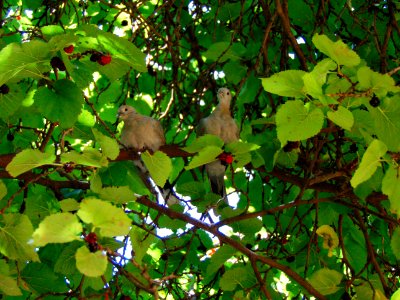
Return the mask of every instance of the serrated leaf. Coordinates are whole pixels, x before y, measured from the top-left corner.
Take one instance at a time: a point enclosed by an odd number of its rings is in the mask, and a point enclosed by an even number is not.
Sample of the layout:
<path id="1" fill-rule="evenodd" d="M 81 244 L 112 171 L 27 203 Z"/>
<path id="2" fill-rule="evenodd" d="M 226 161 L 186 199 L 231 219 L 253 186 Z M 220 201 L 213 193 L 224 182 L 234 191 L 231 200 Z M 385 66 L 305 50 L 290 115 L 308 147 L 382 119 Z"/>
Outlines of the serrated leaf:
<path id="1" fill-rule="evenodd" d="M 354 117 L 352 113 L 349 110 L 342 106 L 338 106 L 338 109 L 335 111 L 328 111 L 327 116 L 332 122 L 346 130 L 350 131 L 352 127 L 354 124 Z"/>
<path id="2" fill-rule="evenodd" d="M 80 208 L 77 214 L 81 220 L 88 224 L 92 224 L 94 226 L 93 231 L 96 227 L 100 229 L 100 234 L 104 237 L 124 236 L 128 234 L 130 229 L 131 221 L 122 209 L 112 205 L 111 203 L 93 198 L 85 198 L 81 203 Z"/>
<path id="3" fill-rule="evenodd" d="M 48 119 L 54 122 L 59 122 L 59 125 L 63 128 L 67 128 L 72 127 L 77 120 L 82 108 L 83 100 L 83 94 L 76 84 L 70 80 L 64 79 L 56 81 L 52 87 L 52 89 L 45 87 L 40 87 L 36 92 L 34 96 L 35 101 L 34 105 L 38 107 L 39 111 Z"/>
<path id="4" fill-rule="evenodd" d="M 209 264 L 207 267 L 206 276 L 208 277 L 212 276 L 222 267 L 224 263 L 236 253 L 236 249 L 233 248 L 227 245 L 222 245 L 212 256 Z"/>
<path id="5" fill-rule="evenodd" d="M 275 74 L 268 78 L 263 78 L 261 79 L 264 89 L 268 92 L 282 96 L 291 97 L 305 97 L 303 77 L 307 72 L 300 70 L 286 70 L 288 71 L 283 71 Z"/>
<path id="6" fill-rule="evenodd" d="M 206 147 L 209 146 L 213 146 L 221 148 L 223 147 L 224 143 L 221 138 L 215 135 L 207 134 L 199 137 L 188 146 L 181 149 L 183 150 L 190 153 L 195 153 L 200 151 Z"/>
<path id="7" fill-rule="evenodd" d="M 116 159 L 118 156 L 120 151 L 119 146 L 116 140 L 109 137 L 103 134 L 98 130 L 92 127 L 92 131 L 96 141 L 99 143 L 103 154 L 107 157 L 112 160 Z"/>
<path id="8" fill-rule="evenodd" d="M 380 106 L 370 109 L 370 115 L 373 121 L 372 132 L 377 135 L 378 139 L 385 143 L 389 151 L 398 152 L 400 149 L 400 117 L 399 119 L 400 111 L 400 96 L 397 95 L 393 97 L 388 97 L 383 100 Z"/>
<path id="9" fill-rule="evenodd" d="M 33 238 L 33 242 L 35 246 L 44 246 L 49 243 L 65 243 L 80 239 L 80 235 L 82 232 L 82 226 L 76 216 L 70 213 L 58 213 L 46 217 L 39 225 L 39 226 L 34 232 L 32 236 Z"/>
<path id="10" fill-rule="evenodd" d="M 22 293 L 18 286 L 17 281 L 17 280 L 13 278 L 0 273 L 0 290 L 4 295 L 11 296 L 18 296 L 22 295 Z"/>
<path id="11" fill-rule="evenodd" d="M 77 251 L 77 249 L 81 247 L 83 242 L 75 241 L 65 247 L 59 256 L 55 264 L 54 269 L 55 272 L 65 275 L 72 275 L 77 273 L 78 271 L 76 265 L 76 260 L 75 255 Z"/>
<path id="12" fill-rule="evenodd" d="M 39 263 L 36 262 L 32 263 L 28 263 L 24 268 L 21 273 L 21 277 L 24 282 L 29 285 L 29 290 L 34 291 L 40 294 L 48 293 L 67 292 L 68 288 L 64 277 L 54 273 L 54 271 L 50 268 L 48 264 L 44 263 Z"/>
<path id="13" fill-rule="evenodd" d="M 310 106 L 305 106 L 301 100 L 295 100 L 291 101 L 288 101 L 279 108 L 276 115 L 276 121 L 278 137 L 283 147 L 288 141 L 298 141 L 307 139 L 317 134 L 322 128 L 324 120 L 324 116 L 321 110 L 318 108 Z"/>
<path id="14" fill-rule="evenodd" d="M 399 199 L 400 195 L 400 176 L 399 169 L 394 167 L 390 167 L 385 174 L 383 179 L 382 182 L 382 192 L 389 197 L 390 207 L 391 212 L 400 215 L 400 203 Z"/>
<path id="15" fill-rule="evenodd" d="M 235 155 L 246 153 L 253 151 L 254 151 L 260 148 L 260 146 L 256 144 L 239 141 L 235 141 L 225 145 L 225 150 Z"/>
<path id="16" fill-rule="evenodd" d="M 224 151 L 219 147 L 213 146 L 207 146 L 201 150 L 197 155 L 193 157 L 188 166 L 185 167 L 186 171 L 206 164 L 216 160 L 216 157 Z"/>
<path id="17" fill-rule="evenodd" d="M 108 161 L 107 158 L 102 155 L 98 150 L 90 148 L 86 148 L 82 153 L 79 153 L 73 150 L 65 153 L 61 154 L 60 159 L 61 157 L 61 162 L 65 163 L 69 162 L 73 162 L 76 164 L 97 167 L 99 168 L 108 165 Z"/>
<path id="18" fill-rule="evenodd" d="M 10 81 L 16 82 L 26 77 L 38 79 L 43 77 L 43 73 L 51 69 L 50 63 L 50 53 L 48 44 L 40 40 L 32 40 L 27 43 L 24 43 L 20 45 L 16 43 L 12 43 L 1 49 L 0 54 L 0 86 L 6 82 L 12 80 Z"/>
<path id="19" fill-rule="evenodd" d="M 153 180 L 158 186 L 163 187 L 165 184 L 172 170 L 172 163 L 170 158 L 164 153 L 160 151 L 156 151 L 152 156 L 147 150 L 146 152 L 142 153 L 141 157 Z"/>
<path id="20" fill-rule="evenodd" d="M 72 198 L 68 198 L 60 201 L 59 202 L 60 207 L 63 212 L 67 212 L 76 211 L 78 210 L 80 206 L 77 200 L 76 200 Z"/>
<path id="21" fill-rule="evenodd" d="M 352 50 L 345 44 L 340 40 L 334 42 L 325 35 L 314 34 L 312 41 L 318 50 L 325 54 L 332 59 L 339 65 L 342 65 L 351 67 L 355 66 L 359 64 L 361 60 L 357 53 Z"/>
<path id="22" fill-rule="evenodd" d="M 83 246 L 77 250 L 75 256 L 77 269 L 83 274 L 90 277 L 98 277 L 104 275 L 106 271 L 107 267 L 107 258 L 105 254 L 101 251 L 94 252 L 94 253 L 90 252 L 86 246 Z"/>
<path id="23" fill-rule="evenodd" d="M 176 187 L 176 191 L 180 194 L 186 196 L 190 196 L 192 200 L 193 199 L 198 199 L 205 195 L 205 190 L 204 185 L 202 182 L 192 181 L 191 182 L 187 182 L 182 184 L 178 184 Z"/>
<path id="24" fill-rule="evenodd" d="M 132 228 L 130 235 L 132 246 L 133 251 L 134 249 L 134 258 L 137 263 L 142 264 L 142 261 L 144 256 L 147 252 L 149 249 L 150 245 L 154 243 L 157 240 L 154 235 L 144 230 L 137 226 L 136 226 Z"/>
<path id="25" fill-rule="evenodd" d="M 14 214 L 4 214 L 1 224 L 5 224 L 0 228 L 0 253 L 9 258 L 15 260 L 25 260 L 38 261 L 39 257 L 35 251 L 33 245 L 29 244 L 33 231 L 33 227 L 29 219 L 26 215 Z"/>
<path id="26" fill-rule="evenodd" d="M 357 76 L 359 84 L 359 89 L 364 90 L 368 90 L 370 91 L 380 98 L 385 97 L 389 91 L 394 92 L 399 91 L 399 87 L 396 87 L 395 81 L 392 77 L 387 74 L 383 74 L 376 72 L 372 71 L 369 67 L 365 66 L 360 68 L 357 72 Z"/>
<path id="27" fill-rule="evenodd" d="M 371 143 L 364 154 L 360 164 L 354 174 L 350 182 L 354 188 L 358 186 L 361 183 L 369 179 L 375 173 L 376 169 L 380 166 L 381 162 L 381 157 L 386 153 L 387 149 L 385 144 L 379 140 L 374 139 Z"/>
<path id="28" fill-rule="evenodd" d="M 110 201 L 114 203 L 122 204 L 134 201 L 136 200 L 136 198 L 133 193 L 129 187 L 130 186 L 123 186 L 119 187 L 106 187 L 97 192 L 99 196 L 101 199 Z"/>
<path id="29" fill-rule="evenodd" d="M 219 283 L 222 290 L 227 291 L 233 291 L 235 290 L 237 285 L 238 285 L 243 288 L 248 287 L 256 283 L 255 277 L 253 273 L 252 274 L 251 269 L 244 267 L 238 267 L 236 268 L 227 270 L 222 276 Z"/>
<path id="30" fill-rule="evenodd" d="M 327 295 L 334 294 L 342 288 L 339 285 L 344 275 L 334 270 L 332 270 L 327 268 L 323 268 L 313 273 L 310 278 L 309 281 L 312 286 L 323 295 Z"/>
<path id="31" fill-rule="evenodd" d="M 55 155 L 50 152 L 42 152 L 37 149 L 25 149 L 17 154 L 7 166 L 6 169 L 13 177 L 17 177 L 19 175 L 37 167 L 48 164 L 52 164 L 55 160 Z"/>
<path id="32" fill-rule="evenodd" d="M 223 62 L 229 59 L 233 60 L 233 61 L 241 59 L 240 55 L 235 52 L 233 48 L 229 42 L 218 42 L 209 46 L 207 52 L 206 50 L 203 54 L 207 59 L 211 61 L 215 61 L 218 60 L 219 62 Z"/>
<path id="33" fill-rule="evenodd" d="M 1 179 L 0 181 L 0 200 L 7 195 L 7 188 L 3 181 Z"/>

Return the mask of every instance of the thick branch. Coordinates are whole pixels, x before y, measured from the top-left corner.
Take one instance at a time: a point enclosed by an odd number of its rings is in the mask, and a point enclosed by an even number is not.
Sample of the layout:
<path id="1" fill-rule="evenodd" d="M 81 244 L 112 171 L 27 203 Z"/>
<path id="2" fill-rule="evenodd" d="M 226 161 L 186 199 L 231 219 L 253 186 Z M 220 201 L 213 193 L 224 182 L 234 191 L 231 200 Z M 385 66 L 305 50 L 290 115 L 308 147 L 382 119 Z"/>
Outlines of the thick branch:
<path id="1" fill-rule="evenodd" d="M 323 295 L 318 292 L 309 282 L 287 266 L 283 265 L 272 259 L 257 254 L 247 248 L 239 242 L 230 238 L 222 233 L 216 228 L 189 216 L 172 210 L 167 207 L 158 204 L 145 197 L 139 197 L 137 202 L 148 207 L 168 216 L 173 219 L 178 219 L 202 229 L 216 236 L 220 241 L 229 245 L 248 257 L 250 260 L 259 261 L 272 267 L 280 270 L 300 284 L 312 295 L 321 300 L 326 299 Z"/>

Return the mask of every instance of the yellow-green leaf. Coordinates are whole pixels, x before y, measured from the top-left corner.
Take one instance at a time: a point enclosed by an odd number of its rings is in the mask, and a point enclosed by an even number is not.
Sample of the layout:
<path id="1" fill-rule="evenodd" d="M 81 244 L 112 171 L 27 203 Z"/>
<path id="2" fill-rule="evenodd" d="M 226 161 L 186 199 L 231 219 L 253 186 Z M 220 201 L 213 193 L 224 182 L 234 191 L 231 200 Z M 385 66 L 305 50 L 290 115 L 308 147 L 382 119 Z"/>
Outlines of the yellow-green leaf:
<path id="1" fill-rule="evenodd" d="M 26 172 L 37 167 L 48 164 L 52 164 L 55 160 L 55 155 L 51 152 L 42 152 L 37 149 L 25 149 L 16 155 L 8 165 L 7 164 L 6 170 L 14 177 Z"/>
<path id="2" fill-rule="evenodd" d="M 44 246 L 49 243 L 65 243 L 80 239 L 80 235 L 82 232 L 82 225 L 74 214 L 68 213 L 58 213 L 46 217 L 39 225 L 33 234 L 34 245 L 39 246 Z"/>
<path id="3" fill-rule="evenodd" d="M 152 178 L 157 185 L 163 187 L 165 184 L 172 170 L 172 163 L 170 158 L 164 153 L 160 151 L 156 151 L 152 156 L 148 151 L 142 153 L 141 157 Z"/>
<path id="4" fill-rule="evenodd" d="M 77 250 L 75 256 L 77 269 L 83 274 L 90 277 L 98 277 L 104 275 L 106 271 L 107 267 L 107 258 L 105 254 L 101 251 L 94 252 L 94 253 L 90 252 L 86 246 L 83 246 Z"/>
<path id="5" fill-rule="evenodd" d="M 131 221 L 122 209 L 115 206 L 108 202 L 104 201 L 94 198 L 85 198 L 81 203 L 78 213 L 79 218 L 86 223 L 91 224 L 96 228 L 100 228 L 100 234 L 104 237 L 110 237 L 127 235 L 130 229 Z"/>

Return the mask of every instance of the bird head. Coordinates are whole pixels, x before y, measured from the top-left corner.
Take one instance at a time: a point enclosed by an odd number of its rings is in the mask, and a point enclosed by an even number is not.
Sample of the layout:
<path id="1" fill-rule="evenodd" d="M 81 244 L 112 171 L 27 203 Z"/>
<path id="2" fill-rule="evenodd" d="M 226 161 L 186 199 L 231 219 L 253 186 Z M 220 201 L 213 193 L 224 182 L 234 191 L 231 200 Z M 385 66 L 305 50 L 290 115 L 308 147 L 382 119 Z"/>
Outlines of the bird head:
<path id="1" fill-rule="evenodd" d="M 217 93 L 217 98 L 218 96 L 219 101 L 229 105 L 232 98 L 232 96 L 229 89 L 227 88 L 220 88 Z"/>
<path id="2" fill-rule="evenodd" d="M 127 105 L 122 105 L 118 110 L 118 115 L 117 113 L 118 118 L 122 119 L 123 120 L 127 119 L 130 116 L 134 114 L 136 114 L 136 110 L 132 107 Z"/>

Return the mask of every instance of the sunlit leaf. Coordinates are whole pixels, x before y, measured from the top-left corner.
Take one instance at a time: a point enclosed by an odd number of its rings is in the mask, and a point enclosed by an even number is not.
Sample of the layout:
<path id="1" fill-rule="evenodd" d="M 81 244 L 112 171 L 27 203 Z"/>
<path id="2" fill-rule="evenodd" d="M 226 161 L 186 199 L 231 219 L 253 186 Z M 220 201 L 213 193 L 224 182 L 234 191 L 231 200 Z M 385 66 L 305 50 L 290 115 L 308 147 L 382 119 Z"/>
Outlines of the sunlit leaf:
<path id="1" fill-rule="evenodd" d="M 306 73 L 306 72 L 299 70 L 290 70 L 286 71 L 283 71 L 275 74 L 268 78 L 262 78 L 262 84 L 265 90 L 268 92 L 282 96 L 291 97 L 304 97 L 305 95 L 303 77 Z"/>
<path id="2" fill-rule="evenodd" d="M 89 251 L 89 249 L 85 246 L 83 246 L 77 250 L 75 256 L 77 269 L 83 274 L 90 277 L 97 277 L 102 276 L 106 272 L 107 266 L 107 257 L 102 251 L 98 251 L 93 253 Z"/>
<path id="3" fill-rule="evenodd" d="M 340 290 L 341 288 L 339 285 L 343 277 L 343 274 L 333 270 L 327 268 L 323 268 L 313 273 L 309 279 L 309 281 L 313 287 L 323 295 L 328 295 L 333 294 Z"/>
<path id="4" fill-rule="evenodd" d="M 387 149 L 386 145 L 382 142 L 378 140 L 373 140 L 368 147 L 362 158 L 361 162 L 359 165 L 350 182 L 353 187 L 357 187 L 361 183 L 367 180 L 374 174 L 376 170 L 380 165 L 381 161 L 381 157 L 386 153 Z"/>
<path id="5" fill-rule="evenodd" d="M 163 187 L 165 184 L 172 170 L 172 166 L 171 159 L 164 153 L 160 151 L 156 151 L 152 156 L 149 152 L 142 153 L 141 157 L 152 178 L 157 185 Z"/>
<path id="6" fill-rule="evenodd" d="M 110 237 L 122 235 L 125 235 L 129 233 L 131 221 L 121 208 L 114 206 L 108 202 L 93 198 L 85 198 L 81 203 L 78 213 L 79 218 L 86 223 L 91 224 L 96 228 L 100 228 L 100 234 L 105 237 Z"/>
<path id="7" fill-rule="evenodd" d="M 33 241 L 34 245 L 39 246 L 44 246 L 49 243 L 65 243 L 80 239 L 80 235 L 82 232 L 82 226 L 75 215 L 68 213 L 57 213 L 46 217 L 39 225 L 33 234 Z"/>
<path id="8" fill-rule="evenodd" d="M 6 170 L 14 177 L 15 177 L 30 170 L 40 166 L 53 163 L 55 160 L 55 155 L 50 152 L 42 152 L 37 149 L 25 149 L 16 155 L 8 165 L 7 164 Z"/>

